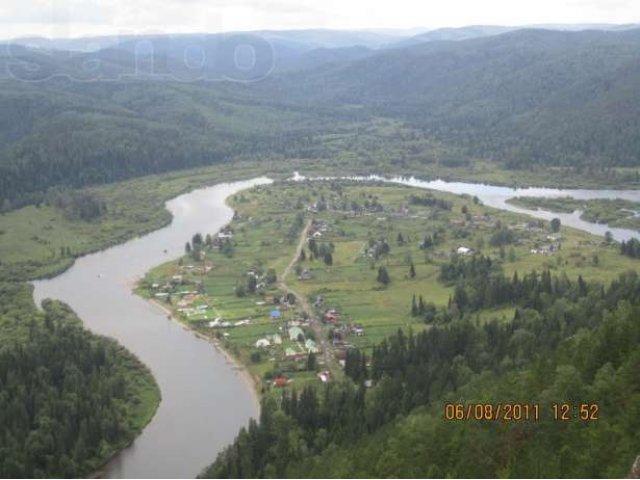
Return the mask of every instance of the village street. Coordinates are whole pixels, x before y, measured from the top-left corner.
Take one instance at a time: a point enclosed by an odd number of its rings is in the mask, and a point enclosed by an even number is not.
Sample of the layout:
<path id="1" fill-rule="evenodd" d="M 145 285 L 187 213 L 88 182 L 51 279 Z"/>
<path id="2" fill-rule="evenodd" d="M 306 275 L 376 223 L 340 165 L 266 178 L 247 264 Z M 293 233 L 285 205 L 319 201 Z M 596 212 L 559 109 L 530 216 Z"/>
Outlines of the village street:
<path id="1" fill-rule="evenodd" d="M 305 296 L 300 294 L 291 288 L 286 283 L 286 279 L 298 260 L 307 240 L 308 234 L 313 220 L 309 220 L 302 231 L 298 244 L 291 260 L 283 272 L 278 283 L 279 287 L 283 292 L 293 294 L 296 298 L 296 302 L 309 318 L 310 325 L 315 335 L 317 344 L 321 350 L 325 365 L 330 372 L 333 379 L 338 379 L 343 377 L 343 372 L 340 366 L 337 362 L 331 345 L 327 338 L 327 330 L 315 314 L 313 307 Z"/>

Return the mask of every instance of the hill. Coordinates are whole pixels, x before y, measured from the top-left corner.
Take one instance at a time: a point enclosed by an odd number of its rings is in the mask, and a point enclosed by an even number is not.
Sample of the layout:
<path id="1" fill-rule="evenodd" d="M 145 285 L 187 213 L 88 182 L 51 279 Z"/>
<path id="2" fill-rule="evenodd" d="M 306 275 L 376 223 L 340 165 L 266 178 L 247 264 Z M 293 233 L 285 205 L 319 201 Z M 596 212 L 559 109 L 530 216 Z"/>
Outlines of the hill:
<path id="1" fill-rule="evenodd" d="M 513 167 L 537 164 L 610 166 L 615 165 L 637 166 L 640 147 L 636 134 L 639 116 L 640 80 L 639 56 L 640 30 L 616 32 L 587 31 L 583 32 L 564 32 L 540 30 L 522 30 L 489 37 L 456 42 L 435 42 L 381 52 L 362 60 L 278 78 L 264 83 L 270 91 L 286 95 L 291 101 L 359 105 L 376 114 L 400 118 L 447 143 L 465 145 L 472 156 L 493 158 Z"/>
<path id="2" fill-rule="evenodd" d="M 640 139 L 637 134 L 640 121 L 640 29 L 618 31 L 576 31 L 522 30 L 464 40 L 429 42 L 403 48 L 382 48 L 390 38 L 382 34 L 317 31 L 232 35 L 150 37 L 145 40 L 127 39 L 95 52 L 52 51 L 11 45 L 0 56 L 0 105 L 5 113 L 0 120 L 0 207 L 4 210 L 39 201 L 44 191 L 56 185 L 75 187 L 242 158 L 304 158 L 317 160 L 343 154 L 359 162 L 367 159 L 428 162 L 444 156 L 451 165 L 467 165 L 478 159 L 511 169 L 559 166 L 592 172 L 639 165 Z M 370 126 L 381 119 L 389 120 L 383 134 Z M 494 30 L 477 27 L 464 35 L 490 34 Z"/>
<path id="3" fill-rule="evenodd" d="M 272 158 L 303 141 L 305 137 L 332 123 L 332 113 L 318 110 L 311 114 L 300 108 L 279 106 L 266 97 L 259 97 L 242 84 L 216 81 L 206 82 L 183 81 L 136 73 L 136 57 L 123 51 L 109 50 L 88 54 L 47 53 L 16 46 L 0 60 L 12 76 L 0 81 L 0 105 L 5 113 L 0 120 L 0 206 L 6 210 L 28 203 L 37 202 L 47 188 L 54 186 L 74 187 L 109 182 L 146 174 L 210 164 L 241 155 Z M 86 71 L 81 66 L 99 64 L 98 71 Z M 177 69 L 176 77 L 184 71 Z"/>

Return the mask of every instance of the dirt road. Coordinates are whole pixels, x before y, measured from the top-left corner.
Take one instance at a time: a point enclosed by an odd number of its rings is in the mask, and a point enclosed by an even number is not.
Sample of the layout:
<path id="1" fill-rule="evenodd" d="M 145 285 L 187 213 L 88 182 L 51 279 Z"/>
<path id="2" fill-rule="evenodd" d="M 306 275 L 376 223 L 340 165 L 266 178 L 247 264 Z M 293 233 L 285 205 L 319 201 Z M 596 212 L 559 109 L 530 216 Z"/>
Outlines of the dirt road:
<path id="1" fill-rule="evenodd" d="M 294 295 L 298 304 L 310 320 L 310 325 L 316 337 L 316 343 L 319 348 L 326 367 L 330 371 L 333 379 L 343 378 L 343 372 L 333 353 L 333 348 L 327 338 L 328 330 L 317 317 L 313 308 L 306 296 L 300 294 L 287 285 L 286 280 L 297 262 L 307 240 L 309 230 L 311 226 L 311 220 L 309 220 L 302 232 L 297 246 L 293 256 L 290 262 L 284 270 L 278 282 L 279 288 L 283 291 Z"/>

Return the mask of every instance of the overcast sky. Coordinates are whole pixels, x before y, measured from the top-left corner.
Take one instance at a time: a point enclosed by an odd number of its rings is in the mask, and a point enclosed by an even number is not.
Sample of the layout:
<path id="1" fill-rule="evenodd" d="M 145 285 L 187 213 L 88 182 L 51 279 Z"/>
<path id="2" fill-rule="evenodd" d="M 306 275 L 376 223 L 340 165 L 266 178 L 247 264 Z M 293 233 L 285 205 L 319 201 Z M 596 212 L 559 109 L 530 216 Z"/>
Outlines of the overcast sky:
<path id="1" fill-rule="evenodd" d="M 640 0 L 200 0 L 0 0 L 0 37 L 33 36 L 56 37 L 158 32 L 212 32 L 242 30 L 322 28 L 344 29 L 438 27 L 461 26 L 474 24 L 513 25 L 556 23 L 640 23 Z"/>

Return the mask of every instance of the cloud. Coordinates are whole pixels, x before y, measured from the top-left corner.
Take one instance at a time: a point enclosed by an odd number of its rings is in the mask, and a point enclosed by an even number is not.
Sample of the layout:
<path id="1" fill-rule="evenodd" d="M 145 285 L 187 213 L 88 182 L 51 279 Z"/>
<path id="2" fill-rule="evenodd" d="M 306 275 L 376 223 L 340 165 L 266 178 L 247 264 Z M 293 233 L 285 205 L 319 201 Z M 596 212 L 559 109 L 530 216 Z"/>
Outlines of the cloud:
<path id="1" fill-rule="evenodd" d="M 636 0 L 506 0 L 424 0 L 307 0 L 0 0 L 0 20 L 4 36 L 31 35 L 44 35 L 55 36 L 56 32 L 78 36 L 100 35 L 104 34 L 158 32 L 205 32 L 239 30 L 323 28 L 397 28 L 459 26 L 473 24 L 494 24 L 513 25 L 551 23 L 640 23 L 640 2 Z"/>
<path id="2" fill-rule="evenodd" d="M 70 0 L 63 2 L 52 0 L 29 0 L 23 1 L 5 0 L 0 17 L 0 22 L 7 24 L 55 24 L 70 23 L 103 24 L 113 16 L 115 2 L 91 0 Z"/>

